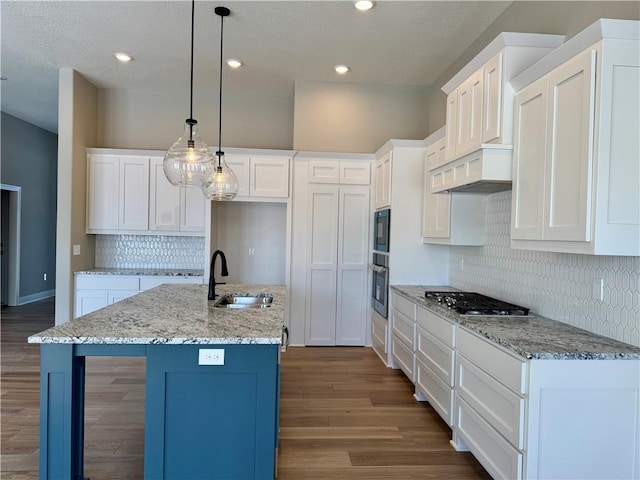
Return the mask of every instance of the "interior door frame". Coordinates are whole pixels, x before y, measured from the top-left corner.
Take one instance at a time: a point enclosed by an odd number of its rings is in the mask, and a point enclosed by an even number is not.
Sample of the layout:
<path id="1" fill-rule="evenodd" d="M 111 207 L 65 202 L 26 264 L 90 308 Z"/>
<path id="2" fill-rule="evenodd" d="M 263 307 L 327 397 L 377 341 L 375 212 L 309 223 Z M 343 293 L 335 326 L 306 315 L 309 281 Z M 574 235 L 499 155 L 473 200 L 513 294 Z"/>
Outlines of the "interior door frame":
<path id="1" fill-rule="evenodd" d="M 0 185 L 1 189 L 9 192 L 9 225 L 8 244 L 6 249 L 9 253 L 8 266 L 8 293 L 7 302 L 9 306 L 19 306 L 20 268 L 20 241 L 21 219 L 21 187 L 2 183 Z"/>

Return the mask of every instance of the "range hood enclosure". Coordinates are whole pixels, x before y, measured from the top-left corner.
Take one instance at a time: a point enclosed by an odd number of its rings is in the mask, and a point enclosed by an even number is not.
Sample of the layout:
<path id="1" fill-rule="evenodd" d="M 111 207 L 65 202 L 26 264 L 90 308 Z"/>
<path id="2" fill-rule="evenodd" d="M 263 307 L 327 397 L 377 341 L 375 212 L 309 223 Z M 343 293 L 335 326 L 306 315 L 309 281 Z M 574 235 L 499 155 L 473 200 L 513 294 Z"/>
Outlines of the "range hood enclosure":
<path id="1" fill-rule="evenodd" d="M 430 171 L 428 177 L 432 193 L 446 193 L 455 192 L 488 194 L 512 189 L 512 145 L 483 144 L 480 149 Z"/>

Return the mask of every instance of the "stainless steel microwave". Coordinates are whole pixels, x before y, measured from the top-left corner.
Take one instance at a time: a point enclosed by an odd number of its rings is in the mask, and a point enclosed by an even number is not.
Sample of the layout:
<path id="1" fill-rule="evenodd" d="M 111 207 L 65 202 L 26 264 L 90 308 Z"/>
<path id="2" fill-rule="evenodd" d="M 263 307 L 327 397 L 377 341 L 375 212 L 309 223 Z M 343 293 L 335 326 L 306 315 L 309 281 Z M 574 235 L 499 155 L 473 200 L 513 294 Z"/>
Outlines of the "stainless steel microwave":
<path id="1" fill-rule="evenodd" d="M 390 209 L 383 209 L 385 210 L 376 211 L 374 214 L 374 251 L 383 252 L 389 252 L 390 228 Z"/>

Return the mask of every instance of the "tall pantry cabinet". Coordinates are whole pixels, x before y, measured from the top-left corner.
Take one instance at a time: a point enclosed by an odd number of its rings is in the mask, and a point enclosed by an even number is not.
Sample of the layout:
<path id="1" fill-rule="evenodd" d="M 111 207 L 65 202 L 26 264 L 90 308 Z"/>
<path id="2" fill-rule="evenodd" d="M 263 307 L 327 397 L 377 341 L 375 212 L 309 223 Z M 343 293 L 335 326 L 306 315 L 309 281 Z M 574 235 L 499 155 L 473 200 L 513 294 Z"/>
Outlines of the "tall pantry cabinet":
<path id="1" fill-rule="evenodd" d="M 294 163 L 292 236 L 291 298 L 290 317 L 291 343 L 310 345 L 365 345 L 367 341 L 367 316 L 369 292 L 369 279 L 370 211 L 371 207 L 370 190 L 372 155 L 323 154 L 306 152 L 297 154 Z"/>

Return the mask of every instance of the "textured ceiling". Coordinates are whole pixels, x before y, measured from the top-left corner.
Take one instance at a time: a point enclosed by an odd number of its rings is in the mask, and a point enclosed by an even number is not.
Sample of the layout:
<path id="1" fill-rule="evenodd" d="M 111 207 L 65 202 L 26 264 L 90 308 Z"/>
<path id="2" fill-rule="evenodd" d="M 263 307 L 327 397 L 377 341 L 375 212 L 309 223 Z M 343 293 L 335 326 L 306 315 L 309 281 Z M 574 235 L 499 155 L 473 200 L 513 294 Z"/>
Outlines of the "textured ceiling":
<path id="1" fill-rule="evenodd" d="M 235 57 L 245 62 L 242 69 L 225 74 L 225 91 L 292 96 L 294 80 L 333 81 L 395 85 L 431 85 L 512 2 L 482 1 L 381 1 L 369 12 L 359 13 L 350 1 L 260 1 L 196 2 L 195 88 L 217 90 L 220 22 L 213 11 L 216 5 L 224 5 L 231 9 L 231 16 L 226 19 L 224 32 L 225 58 Z M 142 89 L 165 92 L 189 87 L 190 1 L 56 1 L 48 2 L 3 0 L 0 4 L 2 46 L 1 75 L 8 77 L 1 84 L 2 111 L 57 133 L 57 95 L 59 66 L 75 69 L 100 88 Z M 136 59 L 127 65 L 119 64 L 112 55 L 117 51 L 126 51 Z M 338 77 L 332 69 L 334 64 L 346 64 L 352 67 L 349 75 Z"/>

